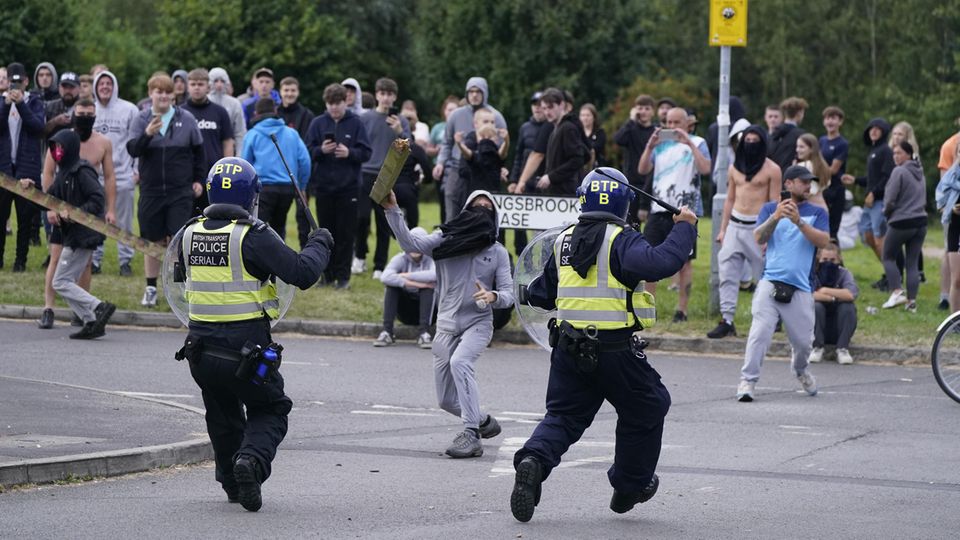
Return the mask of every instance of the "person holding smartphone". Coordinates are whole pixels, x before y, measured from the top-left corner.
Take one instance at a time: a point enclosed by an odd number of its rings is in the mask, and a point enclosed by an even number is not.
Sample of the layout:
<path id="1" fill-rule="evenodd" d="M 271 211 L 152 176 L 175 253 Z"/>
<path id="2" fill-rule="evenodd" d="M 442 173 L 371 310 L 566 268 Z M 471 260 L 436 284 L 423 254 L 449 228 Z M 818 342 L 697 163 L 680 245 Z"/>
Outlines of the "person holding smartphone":
<path id="1" fill-rule="evenodd" d="M 331 261 L 324 272 L 322 284 L 347 289 L 351 275 L 350 269 L 357 227 L 359 187 L 361 182 L 361 166 L 370 156 L 371 150 L 366 131 L 359 116 L 347 106 L 347 90 L 342 84 L 330 84 L 324 89 L 323 97 L 327 110 L 311 122 L 306 139 L 306 144 L 314 164 L 313 171 L 307 190 L 315 200 L 316 218 L 319 226 L 329 230 L 335 240 Z"/>
<path id="2" fill-rule="evenodd" d="M 45 121 L 44 103 L 38 94 L 28 92 L 29 80 L 24 65 L 12 62 L 6 69 L 9 80 L 9 88 L 0 102 L 0 147 L 8 150 L 0 153 L 0 172 L 18 180 L 23 187 L 40 188 L 41 168 L 41 141 L 44 135 Z M 12 203 L 15 208 L 17 219 L 16 253 L 13 268 L 13 272 L 24 272 L 33 231 L 34 216 L 39 216 L 40 209 L 28 200 L 7 190 L 0 189 L 0 223 L 6 223 L 10 215 Z M 0 234 L 0 268 L 2 268 L 6 237 Z"/>

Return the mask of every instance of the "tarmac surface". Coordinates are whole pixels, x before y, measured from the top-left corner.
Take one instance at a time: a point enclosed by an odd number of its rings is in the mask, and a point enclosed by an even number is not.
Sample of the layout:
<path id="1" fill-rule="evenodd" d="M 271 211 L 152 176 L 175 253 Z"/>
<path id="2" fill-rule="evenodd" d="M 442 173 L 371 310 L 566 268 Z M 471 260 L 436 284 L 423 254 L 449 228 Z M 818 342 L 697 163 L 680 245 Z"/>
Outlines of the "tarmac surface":
<path id="1" fill-rule="evenodd" d="M 849 367 L 827 362 L 812 367 L 822 389 L 816 398 L 804 395 L 782 359 L 767 360 L 754 404 L 733 400 L 742 356 L 717 354 L 679 355 L 647 350 L 673 397 L 660 464 L 661 490 L 653 500 L 621 516 L 607 509 L 611 491 L 605 473 L 613 459 L 616 413 L 607 405 L 544 486 L 544 496 L 531 523 L 520 524 L 511 517 L 508 500 L 513 481 L 512 457 L 541 419 L 549 361 L 545 352 L 529 346 L 495 345 L 486 351 L 478 366 L 482 406 L 501 420 L 504 434 L 484 442 L 483 458 L 452 461 L 441 454 L 458 430 L 459 420 L 436 408 L 430 354 L 406 342 L 387 349 L 373 349 L 368 339 L 332 339 L 290 334 L 276 336 L 285 344 L 284 377 L 294 404 L 289 430 L 264 489 L 264 508 L 255 515 L 227 502 L 214 478 L 200 397 L 186 366 L 171 359 L 185 332 L 153 328 L 109 328 L 106 338 L 89 342 L 71 341 L 66 323 L 44 332 L 32 321 L 0 321 L 0 395 L 5 396 L 0 439 L 0 537 L 35 538 L 171 537 L 476 538 L 727 538 L 737 536 L 780 538 L 953 538 L 960 525 L 960 455 L 956 451 L 960 407 L 939 391 L 928 365 L 896 365 L 861 360 Z"/>

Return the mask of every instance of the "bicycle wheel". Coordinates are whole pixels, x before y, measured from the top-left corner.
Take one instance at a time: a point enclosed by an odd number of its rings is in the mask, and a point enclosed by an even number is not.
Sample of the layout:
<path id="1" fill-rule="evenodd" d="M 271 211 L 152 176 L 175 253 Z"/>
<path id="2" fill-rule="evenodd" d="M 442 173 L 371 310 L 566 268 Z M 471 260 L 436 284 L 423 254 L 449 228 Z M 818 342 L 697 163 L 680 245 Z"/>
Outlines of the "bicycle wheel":
<path id="1" fill-rule="evenodd" d="M 931 362 L 934 374 L 938 384 L 945 393 L 955 401 L 960 402 L 960 312 L 956 312 L 943 321 L 938 329 L 937 335 L 933 345 L 931 356 Z"/>

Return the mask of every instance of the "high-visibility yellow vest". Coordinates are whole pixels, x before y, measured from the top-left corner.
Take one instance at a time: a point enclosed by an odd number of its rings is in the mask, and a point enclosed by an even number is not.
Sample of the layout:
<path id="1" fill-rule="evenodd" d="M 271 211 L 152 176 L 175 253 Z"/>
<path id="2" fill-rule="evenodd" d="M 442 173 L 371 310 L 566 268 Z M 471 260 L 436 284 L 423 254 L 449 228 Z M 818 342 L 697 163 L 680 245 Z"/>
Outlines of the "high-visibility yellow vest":
<path id="1" fill-rule="evenodd" d="M 619 225 L 607 224 L 603 242 L 595 263 L 590 269 L 584 279 L 570 266 L 571 242 L 575 225 L 560 233 L 554 243 L 554 254 L 558 272 L 558 287 L 556 304 L 558 321 L 566 321 L 578 330 L 591 326 L 599 330 L 613 330 L 635 328 L 644 329 L 653 326 L 656 320 L 655 300 L 653 295 L 643 290 L 634 291 L 619 282 L 610 271 L 610 252 L 614 240 L 624 229 Z"/>
<path id="2" fill-rule="evenodd" d="M 279 301 L 275 284 L 269 280 L 262 282 L 250 274 L 243 265 L 241 249 L 243 239 L 250 229 L 250 224 L 233 221 L 220 228 L 209 230 L 201 226 L 207 218 L 202 218 L 185 229 L 182 239 L 182 250 L 186 271 L 186 283 L 185 292 L 190 320 L 201 322 L 231 322 L 258 319 L 266 316 L 275 320 L 279 315 Z"/>

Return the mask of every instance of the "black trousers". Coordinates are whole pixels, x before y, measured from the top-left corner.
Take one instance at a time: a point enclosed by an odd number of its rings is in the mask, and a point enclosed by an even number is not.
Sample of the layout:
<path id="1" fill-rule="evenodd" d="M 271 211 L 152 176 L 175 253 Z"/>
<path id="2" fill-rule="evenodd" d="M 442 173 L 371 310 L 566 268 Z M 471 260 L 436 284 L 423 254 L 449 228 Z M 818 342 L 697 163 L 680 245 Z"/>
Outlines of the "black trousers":
<path id="1" fill-rule="evenodd" d="M 544 480 L 560 462 L 562 456 L 572 444 L 578 441 L 606 399 L 615 407 L 618 417 L 616 429 L 615 461 L 608 471 L 608 478 L 613 488 L 622 493 L 636 493 L 644 489 L 651 480 L 659 460 L 664 420 L 671 403 L 669 392 L 660 381 L 660 376 L 648 363 L 644 354 L 627 350 L 610 353 L 600 353 L 597 367 L 591 374 L 579 371 L 572 357 L 555 348 L 552 353 L 546 400 L 547 413 L 525 444 L 514 456 L 515 467 L 525 456 L 532 455 L 544 466 Z"/>
<path id="2" fill-rule="evenodd" d="M 395 319 L 399 319 L 402 323 L 408 325 L 417 325 L 419 333 L 427 332 L 432 322 L 434 289 L 430 288 L 420 289 L 415 292 L 410 292 L 400 287 L 385 286 L 383 324 L 384 329 L 393 336 Z"/>
<path id="3" fill-rule="evenodd" d="M 293 185 L 283 184 L 272 185 L 268 184 L 263 186 L 259 197 L 258 218 L 269 224 L 282 239 L 286 239 L 286 225 L 287 217 L 295 195 Z"/>
<path id="4" fill-rule="evenodd" d="M 857 326 L 857 312 L 854 302 L 841 302 L 833 303 L 815 302 L 815 324 L 814 347 L 822 347 L 826 344 L 832 344 L 839 348 L 848 348 Z"/>
<path id="5" fill-rule="evenodd" d="M 15 264 L 26 264 L 30 242 L 34 227 L 34 217 L 39 215 L 39 207 L 27 199 L 4 189 L 0 189 L 0 224 L 6 224 L 11 214 L 11 203 L 15 209 L 17 220 Z M 0 268 L 2 264 L 6 241 L 5 230 L 4 234 L 0 234 Z"/>
<path id="6" fill-rule="evenodd" d="M 270 476 L 272 463 L 278 446 L 284 438 L 288 427 L 288 415 L 292 407 L 292 400 L 284 394 L 284 380 L 278 372 L 258 387 L 249 381 L 236 378 L 234 374 L 238 366 L 238 362 L 204 356 L 199 361 L 190 364 L 191 375 L 200 388 L 206 411 L 205 419 L 209 436 L 215 453 L 216 479 L 222 483 L 232 481 L 234 459 L 240 454 L 248 455 L 256 459 L 263 474 L 263 482 Z"/>
<path id="7" fill-rule="evenodd" d="M 354 239 L 357 229 L 357 213 L 358 197 L 355 191 L 337 194 L 314 193 L 314 199 L 316 211 L 316 217 L 319 227 L 328 229 L 334 238 L 335 244 L 331 260 L 323 274 L 327 284 L 337 280 L 348 282 L 351 276 L 350 269 L 354 245 Z"/>

